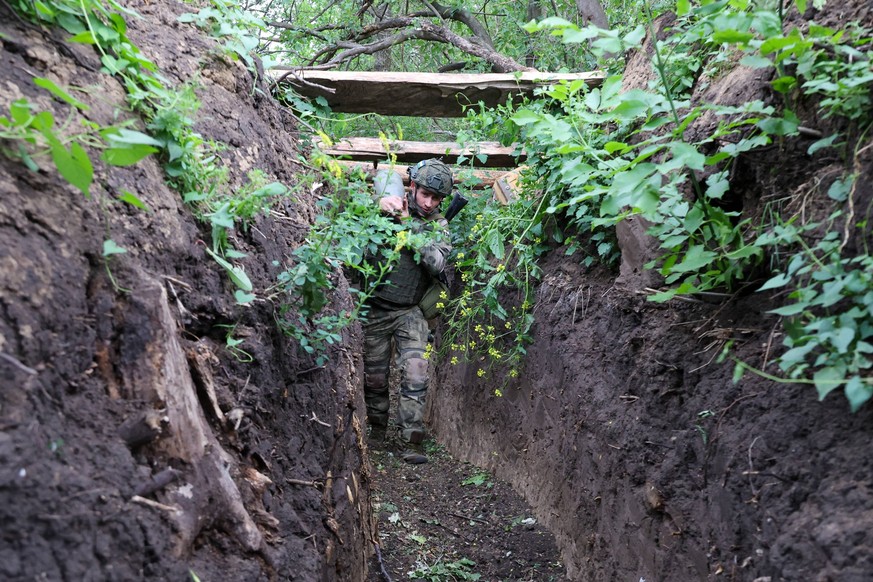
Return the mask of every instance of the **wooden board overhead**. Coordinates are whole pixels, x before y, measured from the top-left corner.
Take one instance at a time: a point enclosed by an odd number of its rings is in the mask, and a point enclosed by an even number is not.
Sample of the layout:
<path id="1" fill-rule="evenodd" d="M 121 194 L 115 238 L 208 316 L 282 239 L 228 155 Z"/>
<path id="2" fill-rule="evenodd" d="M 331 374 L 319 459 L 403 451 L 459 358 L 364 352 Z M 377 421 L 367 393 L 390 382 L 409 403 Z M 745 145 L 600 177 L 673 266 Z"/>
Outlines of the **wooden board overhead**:
<path id="1" fill-rule="evenodd" d="M 565 80 L 570 81 L 580 80 L 591 86 L 599 86 L 605 77 L 601 71 L 565 74 L 537 72 L 500 74 L 323 71 L 301 70 L 292 72 L 275 69 L 270 72 L 274 79 L 283 78 L 282 82 L 290 85 L 299 93 L 310 98 L 321 97 L 326 99 L 333 111 L 352 113 L 376 113 L 387 115 L 438 117 L 458 117 L 464 115 L 463 106 L 474 105 L 480 101 L 491 107 L 505 103 L 510 95 L 532 95 L 535 88 Z"/>
<path id="2" fill-rule="evenodd" d="M 524 153 L 513 155 L 517 148 L 501 146 L 498 142 L 479 142 L 473 147 L 463 147 L 453 142 L 398 141 L 388 142 L 389 151 L 395 155 L 397 162 L 410 164 L 431 158 L 437 158 L 448 164 L 456 164 L 461 156 L 467 157 L 466 164 L 471 162 L 476 167 L 513 168 L 527 159 Z M 331 147 L 327 147 L 322 143 L 318 144 L 319 148 L 327 154 L 336 157 L 353 161 L 382 162 L 388 159 L 388 153 L 382 141 L 378 138 L 357 137 L 341 139 Z"/>

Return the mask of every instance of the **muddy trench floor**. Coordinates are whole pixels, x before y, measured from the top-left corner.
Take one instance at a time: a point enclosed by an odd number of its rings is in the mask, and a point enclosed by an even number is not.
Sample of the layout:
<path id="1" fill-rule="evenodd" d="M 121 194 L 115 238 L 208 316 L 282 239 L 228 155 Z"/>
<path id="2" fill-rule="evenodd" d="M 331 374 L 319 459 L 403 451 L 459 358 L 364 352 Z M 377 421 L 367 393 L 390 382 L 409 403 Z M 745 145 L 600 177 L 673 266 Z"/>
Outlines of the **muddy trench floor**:
<path id="1" fill-rule="evenodd" d="M 566 581 L 567 577 L 552 534 L 537 522 L 526 502 L 506 483 L 499 481 L 483 470 L 454 458 L 434 440 L 428 440 L 423 444 L 429 460 L 427 464 L 409 465 L 399 458 L 400 443 L 397 435 L 390 433 L 384 444 L 369 447 L 372 467 L 374 512 L 378 520 L 379 554 L 371 556 L 369 582 L 424 580 L 435 582 L 472 580 L 487 581 Z"/>

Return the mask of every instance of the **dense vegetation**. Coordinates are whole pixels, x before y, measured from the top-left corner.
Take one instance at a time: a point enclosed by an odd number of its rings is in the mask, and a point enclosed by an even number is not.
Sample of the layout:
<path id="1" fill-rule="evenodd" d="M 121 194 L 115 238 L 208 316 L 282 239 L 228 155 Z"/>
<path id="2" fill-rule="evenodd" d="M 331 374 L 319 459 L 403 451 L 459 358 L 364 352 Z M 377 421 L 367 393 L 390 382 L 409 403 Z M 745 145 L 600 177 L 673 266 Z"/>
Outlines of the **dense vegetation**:
<path id="1" fill-rule="evenodd" d="M 650 298 L 656 302 L 701 293 L 731 294 L 751 288 L 778 293 L 785 304 L 772 312 L 784 318 L 784 351 L 776 360 L 782 379 L 814 384 L 821 397 L 841 388 L 854 411 L 873 396 L 873 260 L 869 253 L 869 208 L 854 208 L 858 155 L 868 146 L 871 117 L 870 31 L 852 23 L 837 31 L 801 19 L 808 2 L 795 0 L 796 18 L 790 24 L 781 3 L 729 0 L 674 3 L 677 17 L 665 38 L 654 44 L 654 80 L 647 89 L 622 90 L 621 68 L 624 51 L 639 47 L 654 25 L 655 11 L 614 1 L 602 3 L 615 29 L 605 30 L 576 23 L 575 3 L 555 3 L 551 14 L 540 10 L 528 25 L 530 7 L 509 3 L 448 11 L 406 13 L 401 3 L 351 5 L 340 3 L 258 3 L 245 8 L 229 0 L 213 0 L 211 5 L 179 19 L 208 29 L 223 42 L 227 56 L 241 59 L 258 75 L 257 51 L 271 64 L 376 68 L 398 66 L 430 71 L 451 64 L 482 71 L 513 63 L 553 70 L 603 68 L 614 73 L 597 89 L 577 83 L 552 86 L 533 102 L 511 103 L 495 111 L 472 107 L 463 123 L 438 126 L 461 142 L 488 139 L 524 143 L 530 160 L 523 195 L 509 206 L 493 206 L 480 197 L 453 224 L 455 260 L 464 289 L 447 303 L 445 357 L 478 362 L 480 376 L 501 365 L 513 376 L 530 339 L 539 258 L 557 246 L 586 265 L 613 265 L 618 257 L 614 226 L 634 215 L 646 219 L 663 252 L 649 267 L 663 275 L 665 286 Z M 321 182 L 303 180 L 297 187 L 323 188 L 322 214 L 273 289 L 255 290 L 244 272 L 244 255 L 233 248 L 229 236 L 278 197 L 294 193 L 255 170 L 245 188 L 230 189 L 216 154 L 224 145 L 205 141 L 192 130 L 197 110 L 196 84 L 168 88 L 153 63 L 127 38 L 125 20 L 132 14 L 116 2 L 53 0 L 15 4 L 21 16 L 65 29 L 73 42 L 89 44 L 100 52 L 105 71 L 126 86 L 133 117 L 109 128 L 81 122 L 58 125 L 52 115 L 21 99 L 0 120 L 3 153 L 35 169 L 50 159 L 62 176 L 88 196 L 93 178 L 93 151 L 107 164 L 130 165 L 151 154 L 162 156 L 168 180 L 213 230 L 209 253 L 233 281 L 240 304 L 267 296 L 285 303 L 283 326 L 315 357 L 325 358 L 339 331 L 360 313 L 325 313 L 325 293 L 333 289 L 341 265 L 372 284 L 379 281 L 402 246 L 423 243 L 374 213 L 363 176 L 349 177 L 317 152 L 309 163 L 322 170 Z M 836 129 L 808 146 L 809 155 L 836 154 L 845 162 L 843 174 L 822 187 L 833 208 L 810 219 L 789 195 L 770 201 L 761 215 L 743 215 L 732 195 L 731 173 L 740 157 L 809 132 L 797 112 L 813 109 Z M 716 79 L 738 64 L 772 75 L 773 102 L 754 101 L 730 107 L 691 100 L 691 89 L 703 79 Z M 426 134 L 435 127 L 421 121 L 350 119 L 291 95 L 281 95 L 295 105 L 303 123 L 323 135 L 382 129 L 400 135 Z M 408 31 L 425 21 L 447 33 L 438 39 L 412 37 L 390 43 L 395 59 L 369 42 Z M 34 82 L 68 105 L 73 120 L 84 107 L 69 89 L 39 78 Z M 718 119 L 709 135 L 687 138 L 688 126 L 706 114 Z M 484 51 L 468 51 L 449 34 L 471 29 Z M 134 192 L 126 192 L 120 201 L 143 207 Z M 107 239 L 104 257 L 125 251 Z M 737 361 L 737 378 L 751 367 Z"/>

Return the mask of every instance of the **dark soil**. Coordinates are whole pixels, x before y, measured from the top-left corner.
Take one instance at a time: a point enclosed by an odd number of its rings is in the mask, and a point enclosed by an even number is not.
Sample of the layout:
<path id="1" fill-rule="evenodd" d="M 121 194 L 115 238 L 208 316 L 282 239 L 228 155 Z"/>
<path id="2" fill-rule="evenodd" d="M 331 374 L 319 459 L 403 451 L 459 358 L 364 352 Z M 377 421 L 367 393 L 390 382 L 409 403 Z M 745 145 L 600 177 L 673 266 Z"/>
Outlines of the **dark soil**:
<path id="1" fill-rule="evenodd" d="M 373 465 L 373 503 L 378 522 L 377 530 L 380 553 L 371 559 L 369 581 L 384 582 L 383 568 L 393 580 L 561 581 L 567 580 L 553 536 L 533 515 L 530 507 L 507 483 L 497 480 L 485 470 L 456 460 L 433 440 L 424 445 L 430 461 L 422 465 L 409 465 L 398 458 L 391 445 L 371 449 L 370 458 Z"/>

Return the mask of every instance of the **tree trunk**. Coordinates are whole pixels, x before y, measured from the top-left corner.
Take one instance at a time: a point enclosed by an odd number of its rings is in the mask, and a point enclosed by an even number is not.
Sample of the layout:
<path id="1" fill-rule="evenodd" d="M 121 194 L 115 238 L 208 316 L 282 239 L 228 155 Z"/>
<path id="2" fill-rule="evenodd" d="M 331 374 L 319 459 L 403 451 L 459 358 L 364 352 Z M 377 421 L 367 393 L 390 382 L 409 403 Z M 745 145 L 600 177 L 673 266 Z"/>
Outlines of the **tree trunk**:
<path id="1" fill-rule="evenodd" d="M 600 0 L 575 0 L 580 26 L 586 26 L 592 24 L 600 28 L 606 29 L 609 27 L 606 15 L 599 1 Z"/>
<path id="2" fill-rule="evenodd" d="M 535 20 L 539 21 L 543 18 L 544 12 L 540 0 L 528 0 L 527 9 L 527 21 Z M 533 43 L 533 39 L 529 34 L 528 36 L 527 51 L 525 55 L 525 64 L 527 67 L 536 68 L 537 54 L 536 48 Z"/>

